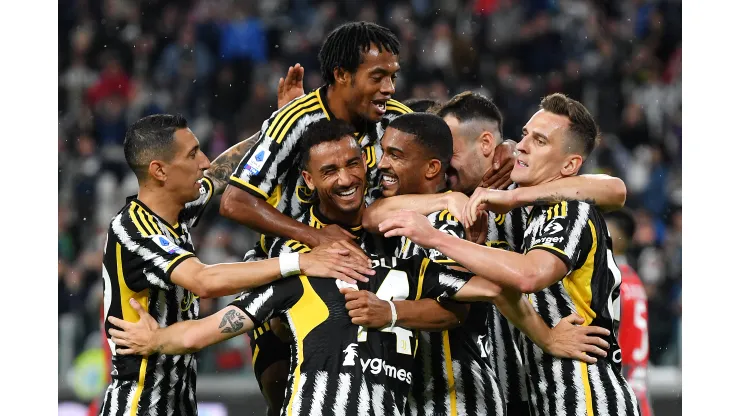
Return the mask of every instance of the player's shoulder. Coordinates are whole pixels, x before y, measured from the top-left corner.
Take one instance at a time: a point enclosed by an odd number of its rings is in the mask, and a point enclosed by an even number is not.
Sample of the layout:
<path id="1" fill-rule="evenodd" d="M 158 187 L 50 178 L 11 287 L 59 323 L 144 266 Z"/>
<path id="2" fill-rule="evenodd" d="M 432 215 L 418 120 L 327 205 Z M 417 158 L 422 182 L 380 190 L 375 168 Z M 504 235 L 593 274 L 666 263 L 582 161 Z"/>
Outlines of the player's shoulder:
<path id="1" fill-rule="evenodd" d="M 427 215 L 427 217 L 432 225 L 438 228 L 444 225 L 453 226 L 460 225 L 461 221 L 450 212 L 446 209 L 434 212 Z"/>
<path id="2" fill-rule="evenodd" d="M 327 112 L 318 89 L 301 97 L 295 99 L 273 113 L 269 119 L 263 125 L 263 132 L 268 136 L 279 142 L 288 133 L 294 131 L 294 127 L 299 126 L 305 128 L 313 122 L 327 117 Z"/>
<path id="3" fill-rule="evenodd" d="M 397 116 L 414 112 L 413 110 L 401 102 L 394 99 L 389 99 L 386 104 L 386 111 L 385 115 Z"/>
<path id="4" fill-rule="evenodd" d="M 151 215 L 137 200 L 129 198 L 124 206 L 112 219 L 109 226 L 109 231 L 120 240 L 125 240 L 143 238 L 149 237 L 156 234 L 162 234 Z"/>
<path id="5" fill-rule="evenodd" d="M 540 215 L 545 215 L 547 221 L 560 218 L 568 218 L 573 219 L 579 217 L 590 217 L 594 209 L 594 205 L 589 202 L 577 200 L 567 200 L 553 203 L 536 204 L 535 207 Z"/>

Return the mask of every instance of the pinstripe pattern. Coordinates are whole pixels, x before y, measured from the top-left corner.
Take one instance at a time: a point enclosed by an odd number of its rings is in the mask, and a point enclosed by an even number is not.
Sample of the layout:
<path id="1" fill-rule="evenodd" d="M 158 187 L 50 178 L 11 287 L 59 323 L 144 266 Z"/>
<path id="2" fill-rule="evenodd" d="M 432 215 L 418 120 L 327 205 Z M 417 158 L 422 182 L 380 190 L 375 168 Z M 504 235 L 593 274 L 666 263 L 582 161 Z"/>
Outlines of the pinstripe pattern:
<path id="1" fill-rule="evenodd" d="M 113 219 L 109 227 L 103 262 L 104 299 L 106 303 L 104 323 L 107 334 L 112 325 L 106 320 L 109 315 L 124 319 L 126 311 L 131 310 L 128 302 L 130 295 L 139 300 L 161 327 L 185 320 L 198 319 L 199 301 L 195 295 L 171 282 L 170 273 L 184 259 L 193 256 L 194 248 L 189 230 L 196 224 L 205 206 L 211 200 L 213 188 L 209 179 L 203 179 L 200 197 L 183 208 L 176 224 L 168 224 L 145 206 L 141 201 L 131 198 Z M 100 414 L 113 416 L 148 415 L 197 415 L 195 391 L 196 375 L 196 364 L 194 355 L 172 356 L 154 354 L 145 360 L 137 356 L 118 356 L 108 335 L 112 353 L 112 383 L 108 386 Z"/>
<path id="2" fill-rule="evenodd" d="M 503 415 L 503 397 L 491 358 L 491 343 L 489 327 L 491 316 L 490 304 L 485 303 L 476 303 L 471 306 L 468 320 L 460 327 L 440 332 L 420 332 L 417 354 L 414 364 L 415 382 L 412 386 L 408 409 L 410 415 L 451 415 L 480 414 Z M 422 248 L 403 237 L 396 250 L 398 257 L 407 258 L 417 254 L 444 265 L 458 265 L 436 250 Z M 461 223 L 446 210 L 431 213 L 426 217 L 435 228 L 460 238 L 465 238 L 465 232 Z M 443 346 L 446 341 L 449 346 L 448 352 Z M 441 276 L 439 281 L 445 281 L 445 276 Z"/>
<path id="3" fill-rule="evenodd" d="M 410 345 L 416 344 L 414 333 L 403 328 L 387 329 L 364 329 L 352 324 L 346 310 L 344 297 L 339 291 L 338 280 L 302 277 L 285 279 L 241 295 L 231 304 L 246 312 L 255 323 L 265 322 L 274 316 L 280 316 L 287 325 L 292 335 L 290 376 L 282 411 L 284 415 L 400 415 L 406 406 L 409 389 L 412 382 L 413 350 L 404 350 L 396 341 L 408 332 Z M 468 278 L 470 274 L 449 270 L 418 256 L 407 260 L 388 257 L 371 256 L 376 273 L 368 283 L 358 282 L 358 288 L 376 293 L 381 297 L 388 292 L 396 300 L 418 293 L 425 298 L 449 297 L 454 295 Z"/>
<path id="4" fill-rule="evenodd" d="M 620 352 L 616 337 L 619 317 L 611 303 L 620 301 L 613 293 L 618 292 L 621 279 L 618 270 L 616 276 L 608 264 L 612 255 L 609 246 L 610 242 L 603 219 L 590 204 L 572 201 L 548 206 L 535 206 L 529 216 L 529 224 L 525 233 L 524 250 L 541 249 L 549 252 L 561 259 L 570 270 L 563 279 L 537 293 L 528 295 L 534 308 L 549 326 L 554 326 L 567 315 L 577 312 L 586 319 L 586 324 L 601 326 L 610 330 L 611 334 L 607 339 L 610 344 L 609 356 L 590 365 L 574 360 L 559 359 L 546 354 L 524 336 L 520 337 L 535 415 L 586 416 L 638 415 L 635 397 L 621 373 Z"/>

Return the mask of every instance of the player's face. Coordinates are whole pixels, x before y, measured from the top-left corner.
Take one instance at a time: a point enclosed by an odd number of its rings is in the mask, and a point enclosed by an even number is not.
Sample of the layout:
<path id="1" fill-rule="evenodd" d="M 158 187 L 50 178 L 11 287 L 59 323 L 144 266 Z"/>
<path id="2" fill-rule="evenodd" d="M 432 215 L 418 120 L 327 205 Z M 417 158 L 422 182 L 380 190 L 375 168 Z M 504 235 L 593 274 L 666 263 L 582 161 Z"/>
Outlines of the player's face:
<path id="1" fill-rule="evenodd" d="M 348 136 L 338 141 L 322 143 L 310 148 L 310 158 L 307 169 L 302 172 L 309 189 L 317 191 L 323 211 L 328 214 L 332 212 L 345 213 L 355 213 L 364 205 L 364 194 L 366 186 L 366 167 L 362 152 L 354 137 Z"/>
<path id="2" fill-rule="evenodd" d="M 453 155 L 447 173 L 448 183 L 451 190 L 471 195 L 481 181 L 487 169 L 488 162 L 480 148 L 478 141 L 465 135 L 461 129 L 459 121 L 456 117 L 449 115 L 443 118 L 450 128 L 453 138 Z"/>
<path id="3" fill-rule="evenodd" d="M 175 153 L 170 162 L 166 164 L 166 178 L 165 182 L 166 186 L 176 194 L 181 201 L 188 202 L 195 200 L 200 196 L 200 185 L 198 181 L 202 178 L 204 171 L 210 167 L 210 162 L 207 156 L 201 151 L 198 140 L 189 128 L 176 130 L 174 145 Z"/>
<path id="4" fill-rule="evenodd" d="M 362 62 L 355 73 L 351 77 L 350 83 L 349 98 L 350 111 L 357 117 L 374 122 L 380 121 L 386 110 L 386 103 L 395 92 L 395 84 L 396 74 L 400 68 L 398 57 L 384 48 L 382 54 L 374 44 L 370 49 L 362 55 Z"/>
<path id="5" fill-rule="evenodd" d="M 420 146 L 413 135 L 398 130 L 394 128 L 387 128 L 381 140 L 383 153 L 378 165 L 380 173 L 380 183 L 384 198 L 398 195 L 422 193 L 421 186 L 430 160 L 425 156 L 426 152 Z"/>
<path id="6" fill-rule="evenodd" d="M 576 174 L 582 158 L 567 149 L 567 132 L 570 122 L 567 117 L 541 110 L 532 116 L 523 129 L 523 136 L 516 148 L 519 153 L 514 165 L 511 175 L 511 180 L 522 186 L 531 186 L 547 182 L 568 175 L 572 170 L 574 160 L 578 160 L 578 165 L 575 170 Z"/>

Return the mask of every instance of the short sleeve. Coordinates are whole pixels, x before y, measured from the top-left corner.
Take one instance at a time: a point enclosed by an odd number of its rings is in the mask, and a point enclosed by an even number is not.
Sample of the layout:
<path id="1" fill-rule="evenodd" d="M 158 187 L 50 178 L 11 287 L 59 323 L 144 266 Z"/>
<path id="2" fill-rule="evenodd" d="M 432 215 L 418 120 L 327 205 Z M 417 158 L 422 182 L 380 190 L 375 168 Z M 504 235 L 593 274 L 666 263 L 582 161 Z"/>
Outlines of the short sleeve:
<path id="1" fill-rule="evenodd" d="M 548 208 L 544 224 L 536 230 L 529 245 L 528 251 L 536 249 L 548 251 L 562 260 L 566 265 L 569 272 L 577 268 L 581 256 L 585 254 L 580 251 L 582 247 L 592 247 L 592 235 L 588 230 L 590 213 L 593 208 L 591 204 L 579 201 L 564 201 Z"/>
<path id="2" fill-rule="evenodd" d="M 299 150 L 299 140 L 306 128 L 311 122 L 324 117 L 317 90 L 302 97 L 297 98 L 272 114 L 270 118 L 263 123 L 258 142 L 247 153 L 236 168 L 229 180 L 229 184 L 237 187 L 263 200 L 267 200 L 277 186 L 282 181 L 289 169 L 293 169 Z"/>
<path id="3" fill-rule="evenodd" d="M 120 258 L 121 272 L 128 287 L 135 291 L 140 291 L 150 286 L 154 286 L 169 290 L 173 285 L 170 277 L 174 269 L 185 260 L 195 256 L 192 252 L 178 245 L 172 240 L 166 236 L 161 234 L 148 235 L 139 231 L 134 220 L 124 212 L 114 219 L 111 225 L 120 245 L 116 250 L 121 252 L 116 254 Z"/>
<path id="4" fill-rule="evenodd" d="M 298 277 L 291 277 L 240 294 L 230 305 L 235 306 L 246 313 L 254 323 L 255 327 L 275 316 L 282 314 L 295 304 L 300 298 L 303 292 L 303 287 Z"/>

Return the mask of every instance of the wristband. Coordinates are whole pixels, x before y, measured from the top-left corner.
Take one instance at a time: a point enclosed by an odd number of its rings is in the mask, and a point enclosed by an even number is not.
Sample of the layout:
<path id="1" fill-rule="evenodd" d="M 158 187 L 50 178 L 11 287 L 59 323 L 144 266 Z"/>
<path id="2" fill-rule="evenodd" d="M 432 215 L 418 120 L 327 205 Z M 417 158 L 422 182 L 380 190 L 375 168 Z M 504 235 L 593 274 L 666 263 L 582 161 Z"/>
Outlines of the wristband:
<path id="1" fill-rule="evenodd" d="M 394 328 L 397 321 L 397 314 L 396 309 L 394 304 L 392 300 L 387 300 L 390 306 L 391 310 L 391 322 L 389 328 L 390 329 L 392 330 Z"/>
<path id="2" fill-rule="evenodd" d="M 279 256 L 279 264 L 282 277 L 287 277 L 295 275 L 300 273 L 299 258 L 299 253 L 281 253 Z"/>

